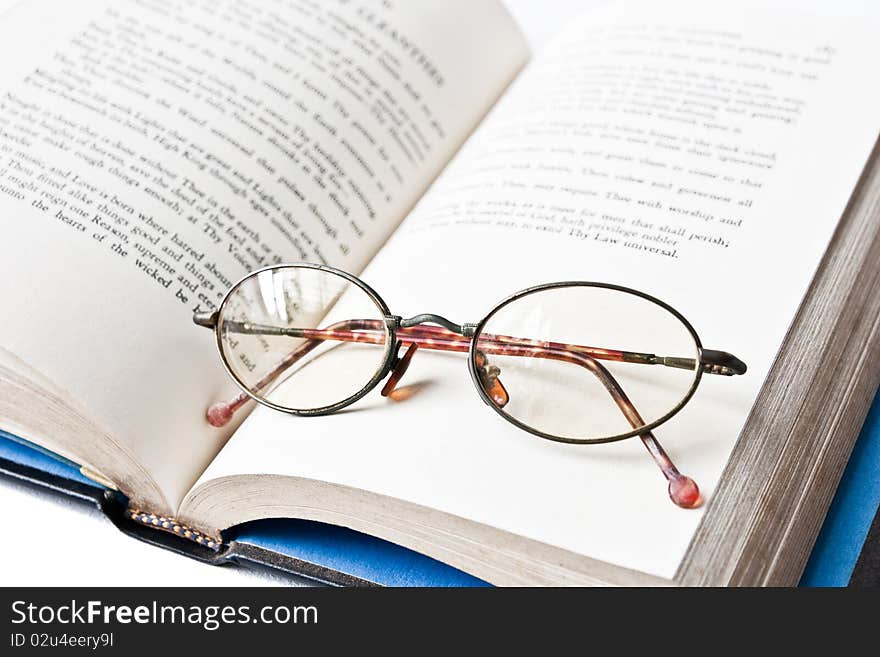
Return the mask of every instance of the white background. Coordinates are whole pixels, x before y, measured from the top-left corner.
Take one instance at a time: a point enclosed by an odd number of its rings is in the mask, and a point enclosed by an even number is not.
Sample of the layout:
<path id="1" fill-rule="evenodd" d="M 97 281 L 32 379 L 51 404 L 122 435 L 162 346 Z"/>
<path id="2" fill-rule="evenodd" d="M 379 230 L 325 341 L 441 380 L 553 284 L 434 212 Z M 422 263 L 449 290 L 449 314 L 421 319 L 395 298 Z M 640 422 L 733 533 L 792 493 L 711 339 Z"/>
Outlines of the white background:
<path id="1" fill-rule="evenodd" d="M 282 579 L 240 568 L 219 568 L 202 564 L 137 541 L 122 534 L 94 508 L 3 478 L 0 482 L 0 585 L 38 586 L 43 585 L 148 586 L 168 585 L 199 586 L 211 585 L 226 586 L 289 583 L 289 578 Z M 574 14 L 600 4 L 603 0 L 505 0 L 536 51 Z M 16 4 L 16 0 L 0 0 L 0 22 L 3 11 Z"/>

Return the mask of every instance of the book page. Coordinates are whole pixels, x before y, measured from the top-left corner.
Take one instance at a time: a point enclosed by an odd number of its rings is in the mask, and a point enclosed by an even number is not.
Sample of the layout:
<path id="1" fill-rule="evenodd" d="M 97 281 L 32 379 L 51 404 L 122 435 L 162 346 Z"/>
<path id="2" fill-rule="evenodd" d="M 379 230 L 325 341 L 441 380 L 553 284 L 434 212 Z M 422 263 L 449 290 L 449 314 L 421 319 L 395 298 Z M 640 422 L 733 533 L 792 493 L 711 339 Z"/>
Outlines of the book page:
<path id="1" fill-rule="evenodd" d="M 528 56 L 523 39 L 502 6 L 496 2 L 356 1 L 187 2 L 154 0 L 67 2 L 41 0 L 21 4 L 3 16 L 0 33 L 0 197 L 0 296 L 5 302 L 0 345 L 77 400 L 157 481 L 166 498 L 164 510 L 169 513 L 228 436 L 206 426 L 204 407 L 231 391 L 209 333 L 191 324 L 193 310 L 214 307 L 231 284 L 254 269 L 283 261 L 323 262 L 359 272 L 511 80 Z M 113 463 L 90 463 L 137 498 Z"/>
<path id="2" fill-rule="evenodd" d="M 737 377 L 705 376 L 690 404 L 655 432 L 682 472 L 696 479 L 709 506 L 718 479 L 879 133 L 880 91 L 874 81 L 880 49 L 876 10 L 861 15 L 844 2 L 815 15 L 804 5 L 657 3 L 621 8 L 616 5 L 577 20 L 534 61 L 366 271 L 363 278 L 382 295 L 394 314 L 440 313 L 456 322 L 478 322 L 501 298 L 530 285 L 561 280 L 599 281 L 628 286 L 656 296 L 678 309 L 692 323 L 707 348 L 730 351 L 748 364 L 748 373 Z M 685 511 L 668 500 L 665 481 L 638 439 L 603 445 L 565 445 L 542 440 L 504 422 L 479 400 L 462 355 L 418 351 L 403 381 L 411 392 L 398 402 L 373 393 L 346 414 L 303 420 L 260 408 L 252 415 L 202 478 L 269 473 L 331 482 L 415 503 L 589 557 L 671 579 L 706 508 Z"/>

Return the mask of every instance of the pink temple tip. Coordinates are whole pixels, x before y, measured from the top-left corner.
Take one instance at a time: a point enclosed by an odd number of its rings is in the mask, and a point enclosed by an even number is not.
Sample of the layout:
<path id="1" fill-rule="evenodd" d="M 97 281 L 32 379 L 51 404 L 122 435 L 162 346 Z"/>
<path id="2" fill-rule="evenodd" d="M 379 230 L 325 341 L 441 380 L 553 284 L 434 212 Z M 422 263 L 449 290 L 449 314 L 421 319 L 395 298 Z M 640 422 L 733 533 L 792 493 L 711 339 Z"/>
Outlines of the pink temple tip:
<path id="1" fill-rule="evenodd" d="M 234 403 L 219 402 L 210 406 L 206 413 L 206 418 L 209 424 L 215 427 L 222 427 L 229 423 L 233 416 L 235 408 Z"/>
<path id="2" fill-rule="evenodd" d="M 669 478 L 668 492 L 670 497 L 675 504 L 683 508 L 698 508 L 702 503 L 702 498 L 699 488 L 694 480 L 687 476 L 679 475 Z"/>

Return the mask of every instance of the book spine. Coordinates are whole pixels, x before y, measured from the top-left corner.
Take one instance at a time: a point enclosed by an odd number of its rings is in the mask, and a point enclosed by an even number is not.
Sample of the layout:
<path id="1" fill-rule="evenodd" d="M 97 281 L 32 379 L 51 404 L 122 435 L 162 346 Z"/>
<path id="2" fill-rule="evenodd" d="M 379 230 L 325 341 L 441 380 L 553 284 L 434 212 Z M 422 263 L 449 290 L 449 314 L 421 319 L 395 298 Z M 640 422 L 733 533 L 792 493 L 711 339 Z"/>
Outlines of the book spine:
<path id="1" fill-rule="evenodd" d="M 222 538 L 208 535 L 179 522 L 174 518 L 158 515 L 132 508 L 126 509 L 126 515 L 132 520 L 144 526 L 173 534 L 189 540 L 213 550 L 218 551 L 223 545 Z"/>

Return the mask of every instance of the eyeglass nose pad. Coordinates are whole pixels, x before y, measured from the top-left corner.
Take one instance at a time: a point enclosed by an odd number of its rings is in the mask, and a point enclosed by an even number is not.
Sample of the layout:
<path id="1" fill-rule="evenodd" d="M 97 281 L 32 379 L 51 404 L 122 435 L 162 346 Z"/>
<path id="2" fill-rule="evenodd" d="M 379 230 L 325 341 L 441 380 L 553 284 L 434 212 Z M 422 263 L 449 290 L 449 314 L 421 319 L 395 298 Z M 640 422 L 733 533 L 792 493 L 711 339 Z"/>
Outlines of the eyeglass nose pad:
<path id="1" fill-rule="evenodd" d="M 385 397 L 389 396 L 393 391 L 409 367 L 410 362 L 418 347 L 417 343 L 410 343 L 403 357 L 399 358 L 392 371 L 390 376 L 381 390 L 381 395 Z"/>
<path id="2" fill-rule="evenodd" d="M 475 363 L 477 367 L 481 384 L 483 388 L 491 399 L 499 408 L 503 408 L 509 401 L 509 395 L 499 378 L 501 371 L 497 366 L 489 364 L 486 356 L 484 352 L 478 350 L 475 355 Z"/>

